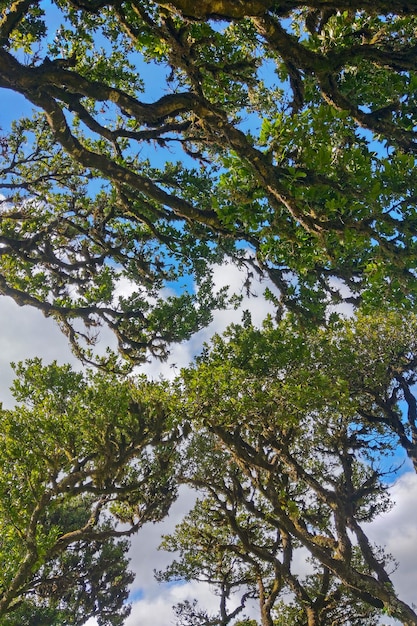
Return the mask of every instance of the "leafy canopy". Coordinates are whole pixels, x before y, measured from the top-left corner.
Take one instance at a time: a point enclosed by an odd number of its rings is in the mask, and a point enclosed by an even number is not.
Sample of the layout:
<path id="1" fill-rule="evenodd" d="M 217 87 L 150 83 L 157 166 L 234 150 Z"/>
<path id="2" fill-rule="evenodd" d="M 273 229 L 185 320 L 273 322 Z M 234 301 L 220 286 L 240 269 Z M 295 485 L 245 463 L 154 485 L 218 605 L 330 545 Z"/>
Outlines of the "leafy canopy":
<path id="1" fill-rule="evenodd" d="M 405 623 L 417 624 L 415 610 L 396 595 L 391 578 L 392 562 L 367 536 L 367 525 L 388 509 L 385 477 L 399 470 L 392 459 L 399 443 L 416 467 L 416 399 L 415 395 L 416 359 L 416 320 L 414 315 L 361 316 L 309 330 L 288 319 L 275 325 L 270 319 L 260 331 L 249 324 L 231 327 L 225 337 L 215 337 L 193 367 L 183 371 L 179 386 L 186 416 L 195 427 L 187 448 L 183 450 L 180 480 L 198 490 L 200 498 L 192 512 L 178 525 L 173 535 L 164 539 L 163 546 L 178 554 L 163 576 L 167 579 L 207 580 L 216 588 L 221 599 L 218 617 L 206 623 L 195 605 L 178 607 L 186 616 L 193 612 L 198 618 L 197 623 L 228 624 L 232 618 L 231 591 L 238 594 L 241 612 L 248 597 L 258 598 L 262 625 L 272 626 L 276 610 L 283 620 L 291 615 L 291 624 L 372 623 L 384 612 Z M 313 567 L 313 575 L 298 572 L 299 563 L 305 561 L 307 552 Z M 289 591 L 295 601 L 286 609 L 282 603 Z"/>
<path id="2" fill-rule="evenodd" d="M 210 321 L 212 308 L 226 306 L 225 292 L 213 293 L 209 266 L 228 258 L 272 281 L 278 289 L 277 308 L 288 307 L 307 318 L 321 321 L 327 303 L 344 299 L 373 308 L 385 301 L 394 307 L 410 307 L 415 303 L 416 71 L 416 13 L 412 3 L 361 0 L 356 2 L 304 0 L 232 2 L 175 0 L 170 3 L 151 1 L 19 0 L 1 3 L 0 40 L 0 87 L 21 94 L 35 109 L 34 117 L 17 120 L 1 137 L 0 163 L 1 223 L 0 292 L 55 317 L 83 358 L 89 358 L 83 340 L 94 341 L 97 326 L 107 323 L 117 336 L 120 350 L 131 360 L 142 360 L 147 350 L 163 357 L 170 342 L 182 340 Z M 175 293 L 163 290 L 176 284 Z"/>
<path id="3" fill-rule="evenodd" d="M 26 623 L 82 624 L 94 615 L 102 626 L 120 626 L 130 609 L 125 603 L 132 578 L 125 553 L 130 545 L 122 538 L 132 536 L 145 522 L 163 519 L 176 495 L 175 469 L 176 445 L 182 436 L 173 419 L 173 405 L 165 386 L 139 381 L 135 384 L 109 376 L 76 373 L 67 366 L 44 366 L 37 359 L 18 365 L 14 391 L 18 404 L 14 410 L 1 410 L 0 473 L 0 621 L 5 626 Z M 36 622 L 25 622 L 28 617 Z"/>
<path id="4" fill-rule="evenodd" d="M 227 294 L 213 290 L 211 266 L 230 260 L 247 270 L 247 289 L 254 274 L 271 280 L 279 295 L 269 294 L 277 308 L 277 322 L 257 331 L 248 323 L 214 342 L 172 390 L 168 385 L 81 374 L 54 365 L 44 368 L 38 360 L 17 367 L 16 410 L 1 412 L 0 475 L 1 575 L 0 616 L 11 624 L 28 619 L 75 623 L 83 616 L 100 615 L 104 624 L 119 624 L 128 610 L 123 604 L 129 579 L 122 537 L 166 515 L 179 481 L 202 491 L 201 502 L 165 545 L 182 549 L 181 557 L 164 576 L 202 577 L 219 587 L 221 624 L 236 618 L 248 595 L 258 598 L 263 623 L 270 624 L 285 588 L 294 594 L 294 605 L 277 615 L 314 623 L 339 618 L 336 606 L 347 606 L 353 619 L 373 619 L 383 611 L 409 624 L 417 624 L 416 612 L 396 595 L 385 556 L 370 544 L 363 526 L 387 507 L 382 467 L 398 442 L 417 468 L 416 356 L 414 307 L 416 296 L 416 8 L 399 0 L 322 1 L 147 0 L 0 0 L 0 88 L 22 95 L 35 111 L 1 131 L 0 149 L 0 293 L 56 319 L 81 357 L 92 360 L 88 347 L 102 323 L 115 332 L 120 352 L 134 363 L 149 353 L 164 358 L 171 342 L 184 340 L 210 321 L 213 309 L 229 305 Z M 346 300 L 369 313 L 345 323 L 332 319 L 324 326 L 328 306 Z M 293 552 L 307 549 L 315 567 L 313 577 L 301 579 L 293 569 Z M 177 610 L 184 623 L 211 618 L 191 603 Z M 237 613 L 226 602 L 233 588 L 242 591 Z M 208 553 L 186 543 L 189 535 L 216 549 Z M 118 585 L 112 589 L 105 574 L 114 573 Z M 61 597 L 49 593 L 60 582 Z"/>
<path id="5" fill-rule="evenodd" d="M 372 625 L 385 612 L 406 623 L 417 624 L 415 610 L 400 598 L 391 581 L 392 561 L 367 535 L 368 526 L 390 507 L 385 480 L 398 470 L 392 456 L 400 444 L 416 468 L 416 401 L 414 389 L 417 372 L 416 319 L 414 314 L 358 316 L 308 330 L 288 317 L 277 324 L 268 319 L 261 330 L 253 327 L 248 317 L 244 326 L 232 326 L 224 337 L 215 337 L 192 368 L 185 369 L 173 384 L 109 375 L 73 372 L 68 366 L 42 366 L 38 359 L 16 366 L 17 376 L 13 389 L 18 405 L 14 410 L 1 410 L 0 477 L 1 574 L 0 617 L 5 626 L 14 626 L 31 616 L 46 623 L 81 624 L 94 614 L 107 626 L 121 624 L 128 609 L 123 603 L 130 577 L 125 556 L 128 539 L 147 522 L 164 519 L 180 484 L 199 492 L 197 504 L 164 542 L 163 547 L 177 554 L 159 580 L 200 580 L 214 586 L 219 598 L 219 613 L 210 615 L 191 601 L 177 606 L 178 624 L 230 624 L 243 617 L 247 601 L 257 600 L 262 624 L 270 626 L 287 618 L 310 626 L 348 619 L 347 623 Z M 308 558 L 312 572 L 299 571 L 299 563 Z M 283 606 L 290 592 L 293 602 Z"/>

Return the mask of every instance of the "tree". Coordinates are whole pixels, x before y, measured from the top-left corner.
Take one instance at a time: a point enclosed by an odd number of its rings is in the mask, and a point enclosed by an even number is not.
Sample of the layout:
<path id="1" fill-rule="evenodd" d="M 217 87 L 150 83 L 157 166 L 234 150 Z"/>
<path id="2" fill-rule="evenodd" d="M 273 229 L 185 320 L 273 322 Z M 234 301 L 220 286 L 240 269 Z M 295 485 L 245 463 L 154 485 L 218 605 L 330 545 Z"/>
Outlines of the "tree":
<path id="1" fill-rule="evenodd" d="M 417 624 L 417 617 L 413 609 L 398 598 L 392 585 L 387 557 L 370 544 L 364 525 L 385 509 L 382 458 L 393 453 L 395 431 L 385 419 L 364 421 L 358 407 L 368 395 L 373 368 L 379 375 L 374 381 L 379 394 L 393 393 L 392 381 L 399 372 L 398 363 L 408 370 L 413 360 L 410 343 L 403 337 L 408 347 L 404 353 L 398 343 L 386 344 L 388 335 L 398 341 L 398 326 L 384 326 L 385 337 L 375 337 L 376 323 L 368 327 L 368 352 L 363 348 L 366 343 L 366 327 L 363 319 L 346 322 L 343 334 L 340 324 L 324 338 L 322 329 L 317 329 L 309 335 L 282 321 L 278 327 L 271 325 L 261 332 L 249 326 L 232 328 L 225 339 L 217 337 L 192 369 L 184 372 L 180 389 L 196 430 L 195 438 L 186 454 L 181 479 L 207 494 L 248 554 L 269 563 L 269 576 L 275 564 L 304 611 L 304 623 L 311 625 L 326 623 L 333 609 L 333 592 L 352 609 L 351 619 L 359 623 L 368 616 L 363 606 L 388 613 L 406 624 Z M 289 544 L 290 552 L 300 546 L 309 552 L 317 569 L 316 580 L 300 582 L 290 569 L 291 557 L 284 558 Z M 253 540 L 246 526 L 246 515 L 263 532 L 279 534 L 281 555 L 276 559 L 272 549 L 261 549 L 265 542 Z M 339 369 L 314 368 L 320 350 L 324 362 L 326 344 L 330 354 L 336 349 L 341 352 Z M 346 370 L 346 360 L 356 350 L 366 356 L 374 354 L 376 359 L 363 361 L 370 369 L 363 374 L 361 361 L 356 370 Z M 327 586 L 329 605 L 320 596 L 320 576 Z M 215 528 L 214 516 L 210 516 L 209 528 Z M 353 393 L 349 387 L 354 380 Z"/>
<path id="2" fill-rule="evenodd" d="M 121 351 L 131 360 L 142 360 L 147 349 L 163 357 L 170 342 L 182 340 L 209 321 L 213 307 L 226 305 L 225 293 L 212 294 L 209 265 L 228 257 L 253 272 L 269 277 L 281 293 L 275 303 L 315 321 L 323 319 L 326 305 L 346 299 L 372 308 L 385 301 L 394 307 L 412 307 L 415 300 L 415 152 L 415 32 L 416 10 L 413 3 L 362 0 L 358 2 L 305 0 L 226 2 L 83 0 L 55 1 L 17 0 L 1 3 L 0 42 L 0 87 L 22 94 L 37 110 L 32 119 L 20 119 L 1 139 L 1 188 L 2 194 L 0 291 L 22 304 L 29 304 L 56 318 L 84 359 L 83 334 L 93 341 L 97 325 L 105 323 L 116 333 Z M 183 277 L 197 284 L 165 299 L 163 288 Z M 146 91 L 144 63 L 152 64 L 154 96 Z M 133 294 L 120 296 L 120 280 L 129 279 Z M 85 321 L 84 332 L 74 321 L 76 317 Z"/>
<path id="3" fill-rule="evenodd" d="M 167 569 L 156 574 L 158 580 L 165 581 L 193 580 L 208 583 L 219 598 L 219 615 L 209 616 L 197 608 L 197 603 L 180 603 L 177 608 L 177 614 L 182 616 L 187 615 L 192 623 L 210 626 L 228 626 L 243 609 L 248 599 L 257 597 L 257 584 L 261 575 L 261 566 L 257 565 L 254 558 L 248 554 L 246 559 L 244 549 L 240 544 L 239 538 L 228 525 L 213 499 L 197 500 L 193 509 L 177 526 L 174 533 L 163 538 L 160 548 L 177 554 L 177 557 Z M 271 560 L 274 555 L 274 542 L 266 541 L 264 550 L 270 550 Z M 235 607 L 229 607 L 230 601 L 235 601 L 239 595 L 239 601 Z"/>
<path id="4" fill-rule="evenodd" d="M 216 394 L 226 392 L 231 396 L 223 415 L 229 424 L 237 423 L 239 411 L 250 411 L 256 421 L 256 405 L 262 385 L 279 398 L 275 400 L 280 410 L 298 419 L 298 413 L 328 411 L 343 412 L 359 432 L 369 439 L 366 453 L 371 460 L 383 453 L 388 457 L 399 444 L 417 471 L 417 402 L 415 394 L 417 355 L 417 319 L 413 313 L 403 314 L 382 309 L 369 316 L 360 312 L 350 318 L 329 320 L 328 324 L 307 329 L 291 316 L 276 324 L 271 319 L 266 320 L 262 329 L 253 328 L 248 317 L 244 326 L 231 326 L 223 337 L 214 337 L 211 349 L 207 348 L 197 360 L 198 367 L 193 375 L 193 383 L 198 387 L 200 380 L 212 382 L 212 401 L 216 403 Z M 221 377 L 228 367 L 230 383 L 236 380 L 244 388 L 250 380 L 252 385 L 246 387 L 245 401 L 232 398 L 232 388 L 224 381 L 219 388 L 214 379 L 217 367 Z M 376 442 L 374 450 L 370 441 Z"/>
<path id="5" fill-rule="evenodd" d="M 246 511 L 237 494 L 233 503 L 234 511 L 225 511 L 224 503 L 210 495 L 213 486 L 208 479 L 205 491 L 210 493 L 204 500 L 198 500 L 191 513 L 178 524 L 173 534 L 164 537 L 160 547 L 176 554 L 175 560 L 162 572 L 157 573 L 158 580 L 194 580 L 207 582 L 219 597 L 219 610 L 217 615 L 209 616 L 194 603 L 179 603 L 176 613 L 182 617 L 191 616 L 190 623 L 206 626 L 228 626 L 241 613 L 250 599 L 257 599 L 259 609 L 259 621 L 262 626 L 275 626 L 280 623 L 294 626 L 308 624 L 324 626 L 328 623 L 376 626 L 379 613 L 374 607 L 359 599 L 334 577 L 328 569 L 315 563 L 315 573 L 305 576 L 296 572 L 294 563 L 301 546 L 283 529 L 278 529 L 265 518 L 260 525 L 259 519 Z M 232 601 L 235 608 L 227 608 Z M 288 601 L 291 596 L 295 598 L 293 602 Z"/>
<path id="6" fill-rule="evenodd" d="M 241 613 L 250 599 L 257 599 L 259 609 L 259 623 L 263 626 L 275 626 L 288 624 L 292 626 L 341 624 L 375 626 L 379 623 L 380 612 L 374 607 L 356 596 L 329 571 L 311 558 L 315 572 L 307 575 L 297 572 L 296 561 L 300 562 L 300 544 L 282 528 L 278 529 L 265 517 L 260 524 L 259 518 L 246 510 L 241 499 L 235 491 L 233 505 L 229 493 L 228 500 L 230 508 L 226 513 L 224 503 L 209 493 L 216 488 L 208 478 L 204 491 L 209 494 L 204 500 L 198 500 L 190 514 L 177 525 L 173 534 L 164 536 L 160 548 L 176 553 L 175 560 L 162 572 L 157 573 L 158 580 L 194 580 L 207 582 L 219 597 L 219 610 L 217 615 L 209 616 L 198 608 L 197 602 L 179 604 L 176 611 L 179 616 L 192 616 L 189 622 L 203 626 L 227 625 Z M 227 609 L 232 601 L 235 608 Z"/>
<path id="7" fill-rule="evenodd" d="M 15 625 L 24 617 L 46 624 L 83 624 L 91 616 L 96 616 L 100 624 L 115 626 L 122 624 L 128 610 L 124 603 L 128 593 L 127 586 L 132 580 L 125 555 L 128 545 L 122 538 L 130 536 L 148 521 L 157 521 L 164 518 L 176 494 L 174 461 L 176 456 L 175 445 L 182 435 L 175 425 L 167 388 L 141 380 L 136 386 L 131 381 L 95 374 L 82 375 L 65 366 L 42 366 L 38 359 L 16 367 L 18 377 L 14 384 L 14 393 L 19 403 L 14 410 L 0 412 L 1 428 L 0 523 L 1 533 L 0 556 L 0 616 L 3 624 Z"/>
<path id="8" fill-rule="evenodd" d="M 107 539 L 92 540 L 84 539 L 75 542 L 52 558 L 38 564 L 38 569 L 26 583 L 20 595 L 2 618 L 2 625 L 7 626 L 19 626 L 24 623 L 30 626 L 45 626 L 56 625 L 81 626 L 91 617 L 95 617 L 101 625 L 120 626 L 131 611 L 128 602 L 128 586 L 134 579 L 133 573 L 128 570 L 128 560 L 125 556 L 130 544 L 127 540 L 113 539 L 112 533 L 117 534 L 115 525 L 108 520 L 96 528 L 98 535 L 107 533 Z M 56 509 L 44 524 L 51 530 L 66 534 L 77 531 L 88 524 L 91 513 L 92 498 L 79 498 L 73 497 L 71 501 Z"/>

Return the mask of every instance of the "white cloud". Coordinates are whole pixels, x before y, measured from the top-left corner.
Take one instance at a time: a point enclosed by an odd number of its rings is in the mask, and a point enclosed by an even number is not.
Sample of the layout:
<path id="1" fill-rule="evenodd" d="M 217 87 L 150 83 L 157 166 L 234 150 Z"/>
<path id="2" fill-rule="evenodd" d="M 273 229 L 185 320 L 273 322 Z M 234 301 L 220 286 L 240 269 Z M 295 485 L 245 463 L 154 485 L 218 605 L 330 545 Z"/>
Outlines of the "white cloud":
<path id="1" fill-rule="evenodd" d="M 178 603 L 187 600 L 192 601 L 194 598 L 198 600 L 199 606 L 204 609 L 215 612 L 217 607 L 217 600 L 211 592 L 207 585 L 200 584 L 195 582 L 191 582 L 185 584 L 161 588 L 161 594 L 155 597 L 143 599 L 133 604 L 131 614 L 127 620 L 125 626 L 167 626 L 175 624 L 175 615 L 172 607 Z"/>
<path id="2" fill-rule="evenodd" d="M 394 504 L 390 511 L 379 516 L 369 527 L 369 537 L 378 545 L 385 546 L 387 552 L 392 554 L 394 558 L 398 563 L 398 568 L 392 575 L 394 586 L 402 600 L 410 604 L 417 604 L 417 518 L 416 514 L 417 492 L 417 475 L 412 471 L 403 474 L 389 490 Z"/>
<path id="3" fill-rule="evenodd" d="M 130 567 L 135 573 L 135 580 L 132 587 L 133 594 L 140 589 L 146 593 L 147 598 L 154 598 L 160 594 L 161 590 L 160 586 L 155 579 L 153 575 L 154 570 L 162 570 L 172 561 L 172 555 L 166 552 L 158 550 L 162 535 L 171 533 L 182 518 L 193 506 L 195 501 L 195 495 L 190 489 L 182 488 L 178 499 L 172 506 L 168 517 L 162 522 L 155 524 L 148 524 L 144 526 L 133 540 L 130 552 Z"/>
<path id="4" fill-rule="evenodd" d="M 72 362 L 75 366 L 79 365 L 69 348 L 67 339 L 62 333 L 55 322 L 50 318 L 46 318 L 37 310 L 29 306 L 20 307 L 9 298 L 0 297 L 0 399 L 6 408 L 12 404 L 12 399 L 9 388 L 13 378 L 13 371 L 10 365 L 11 361 L 17 362 L 29 358 L 42 357 L 46 363 L 56 360 L 61 363 Z"/>

